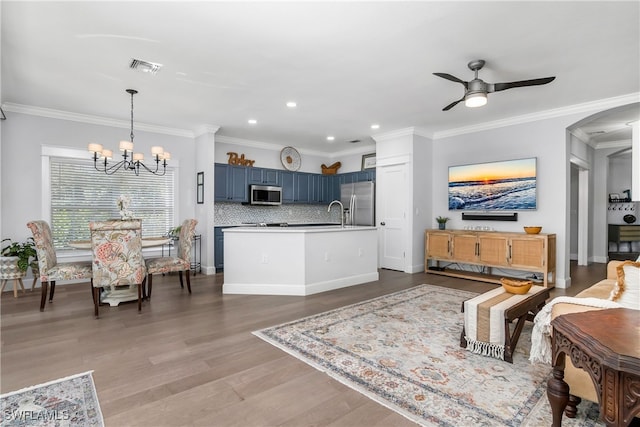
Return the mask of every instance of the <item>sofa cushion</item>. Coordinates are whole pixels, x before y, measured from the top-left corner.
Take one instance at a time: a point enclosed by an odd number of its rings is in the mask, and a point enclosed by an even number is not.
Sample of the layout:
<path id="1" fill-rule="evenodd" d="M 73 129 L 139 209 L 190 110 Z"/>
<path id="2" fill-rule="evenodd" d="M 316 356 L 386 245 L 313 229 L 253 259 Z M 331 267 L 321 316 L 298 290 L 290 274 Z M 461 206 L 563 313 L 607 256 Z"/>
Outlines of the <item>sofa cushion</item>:
<path id="1" fill-rule="evenodd" d="M 640 310 L 640 262 L 634 261 L 625 261 L 617 267 L 617 273 L 618 279 L 609 297 L 610 300 L 618 303 L 627 308 Z"/>
<path id="2" fill-rule="evenodd" d="M 591 297 L 595 298 L 608 299 L 617 282 L 616 279 L 611 279 L 607 278 L 609 279 L 604 279 L 577 294 L 576 297 L 585 298 Z"/>

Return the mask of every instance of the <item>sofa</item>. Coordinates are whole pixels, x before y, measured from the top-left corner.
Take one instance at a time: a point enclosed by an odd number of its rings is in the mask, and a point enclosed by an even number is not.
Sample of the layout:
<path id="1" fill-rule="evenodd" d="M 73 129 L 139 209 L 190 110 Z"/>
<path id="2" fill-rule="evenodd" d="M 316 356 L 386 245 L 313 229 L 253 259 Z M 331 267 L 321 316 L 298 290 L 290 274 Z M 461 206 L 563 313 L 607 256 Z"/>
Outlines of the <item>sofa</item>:
<path id="1" fill-rule="evenodd" d="M 576 295 L 576 298 L 594 298 L 613 301 L 627 308 L 640 309 L 640 257 L 637 261 L 610 261 L 607 266 L 607 277 Z M 565 416 L 572 418 L 576 416 L 576 406 L 584 399 L 597 403 L 599 399 L 596 393 L 594 385 L 586 371 L 574 367 L 568 357 L 565 360 L 564 379 L 570 388 L 569 402 L 565 410 Z M 551 319 L 564 314 L 604 309 L 598 307 L 576 303 L 559 302 L 551 307 Z"/>

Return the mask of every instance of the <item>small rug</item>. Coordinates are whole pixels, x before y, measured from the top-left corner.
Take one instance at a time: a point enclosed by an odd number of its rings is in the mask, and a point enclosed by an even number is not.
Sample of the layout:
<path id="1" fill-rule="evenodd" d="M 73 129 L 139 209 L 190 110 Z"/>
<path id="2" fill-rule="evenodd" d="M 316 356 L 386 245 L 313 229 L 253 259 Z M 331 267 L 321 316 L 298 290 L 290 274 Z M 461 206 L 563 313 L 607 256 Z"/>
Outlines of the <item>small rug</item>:
<path id="1" fill-rule="evenodd" d="M 70 426 L 105 426 L 100 408 L 91 372 L 84 373 L 75 375 L 0 395 L 0 426 Z"/>
<path id="2" fill-rule="evenodd" d="M 551 425 L 551 412 L 546 396 L 546 383 L 551 374 L 551 366 L 542 364 L 532 365 L 528 360 L 530 342 L 531 323 L 527 323 L 513 356 L 514 364 L 469 352 L 459 346 L 463 323 L 462 302 L 478 294 L 430 285 L 422 285 L 413 288 L 291 322 L 254 332 L 259 337 L 329 375 L 337 380 L 415 422 L 425 426 L 531 426 Z M 585 401 L 578 408 L 578 416 L 574 419 L 563 418 L 563 426 L 586 426 L 605 425 L 597 421 L 598 406 Z"/>

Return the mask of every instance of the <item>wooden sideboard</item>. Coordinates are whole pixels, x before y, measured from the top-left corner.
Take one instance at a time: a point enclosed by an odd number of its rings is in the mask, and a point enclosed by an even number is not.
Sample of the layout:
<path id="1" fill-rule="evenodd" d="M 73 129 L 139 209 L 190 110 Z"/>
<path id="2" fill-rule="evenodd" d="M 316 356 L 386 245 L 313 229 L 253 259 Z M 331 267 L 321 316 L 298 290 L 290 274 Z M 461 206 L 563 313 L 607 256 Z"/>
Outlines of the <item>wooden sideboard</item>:
<path id="1" fill-rule="evenodd" d="M 531 234 L 511 232 L 503 232 L 460 230 L 440 230 L 430 229 L 425 231 L 425 273 L 436 274 L 464 278 L 493 283 L 500 283 L 500 278 L 507 275 L 492 275 L 492 268 L 501 268 L 507 270 L 516 270 L 543 274 L 543 286 L 552 288 L 555 283 L 556 265 L 556 234 Z M 484 267 L 481 272 L 477 272 L 446 267 L 454 263 L 472 265 Z M 440 263 L 447 263 L 443 267 Z"/>

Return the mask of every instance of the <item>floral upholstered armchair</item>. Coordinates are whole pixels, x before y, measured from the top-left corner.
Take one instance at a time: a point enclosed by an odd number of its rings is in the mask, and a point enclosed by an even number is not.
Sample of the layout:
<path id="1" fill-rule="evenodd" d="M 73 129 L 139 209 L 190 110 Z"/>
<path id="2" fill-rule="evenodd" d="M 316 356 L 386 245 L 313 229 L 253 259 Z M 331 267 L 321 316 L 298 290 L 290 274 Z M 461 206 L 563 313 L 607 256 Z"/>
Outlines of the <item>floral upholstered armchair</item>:
<path id="1" fill-rule="evenodd" d="M 181 287 L 184 288 L 183 279 L 183 272 L 186 272 L 186 279 L 188 292 L 191 293 L 190 279 L 191 261 L 191 253 L 193 238 L 195 232 L 195 228 L 197 224 L 197 220 L 193 219 L 186 219 L 180 227 L 180 232 L 178 240 L 178 245 L 177 256 L 173 257 L 163 257 L 151 258 L 146 261 L 148 277 L 148 297 L 151 298 L 152 286 L 152 275 L 160 273 L 178 272 Z"/>
<path id="2" fill-rule="evenodd" d="M 108 287 L 112 293 L 119 286 L 137 286 L 138 294 L 138 311 L 141 311 L 142 296 L 144 283 L 146 279 L 146 271 L 145 264 L 142 254 L 141 227 L 141 220 L 108 220 L 110 221 L 91 222 L 90 226 L 93 257 L 92 267 L 93 271 L 93 288 L 95 316 L 98 317 L 98 309 L 100 302 L 100 289 Z"/>
<path id="3" fill-rule="evenodd" d="M 41 220 L 27 222 L 27 227 L 31 230 L 34 239 L 38 262 L 42 291 L 40 311 L 44 310 L 45 306 L 47 290 L 50 281 L 51 287 L 49 298 L 49 302 L 52 302 L 55 289 L 56 280 L 92 279 L 92 271 L 91 262 L 74 262 L 58 263 L 55 250 L 53 244 L 52 234 L 48 222 Z"/>

